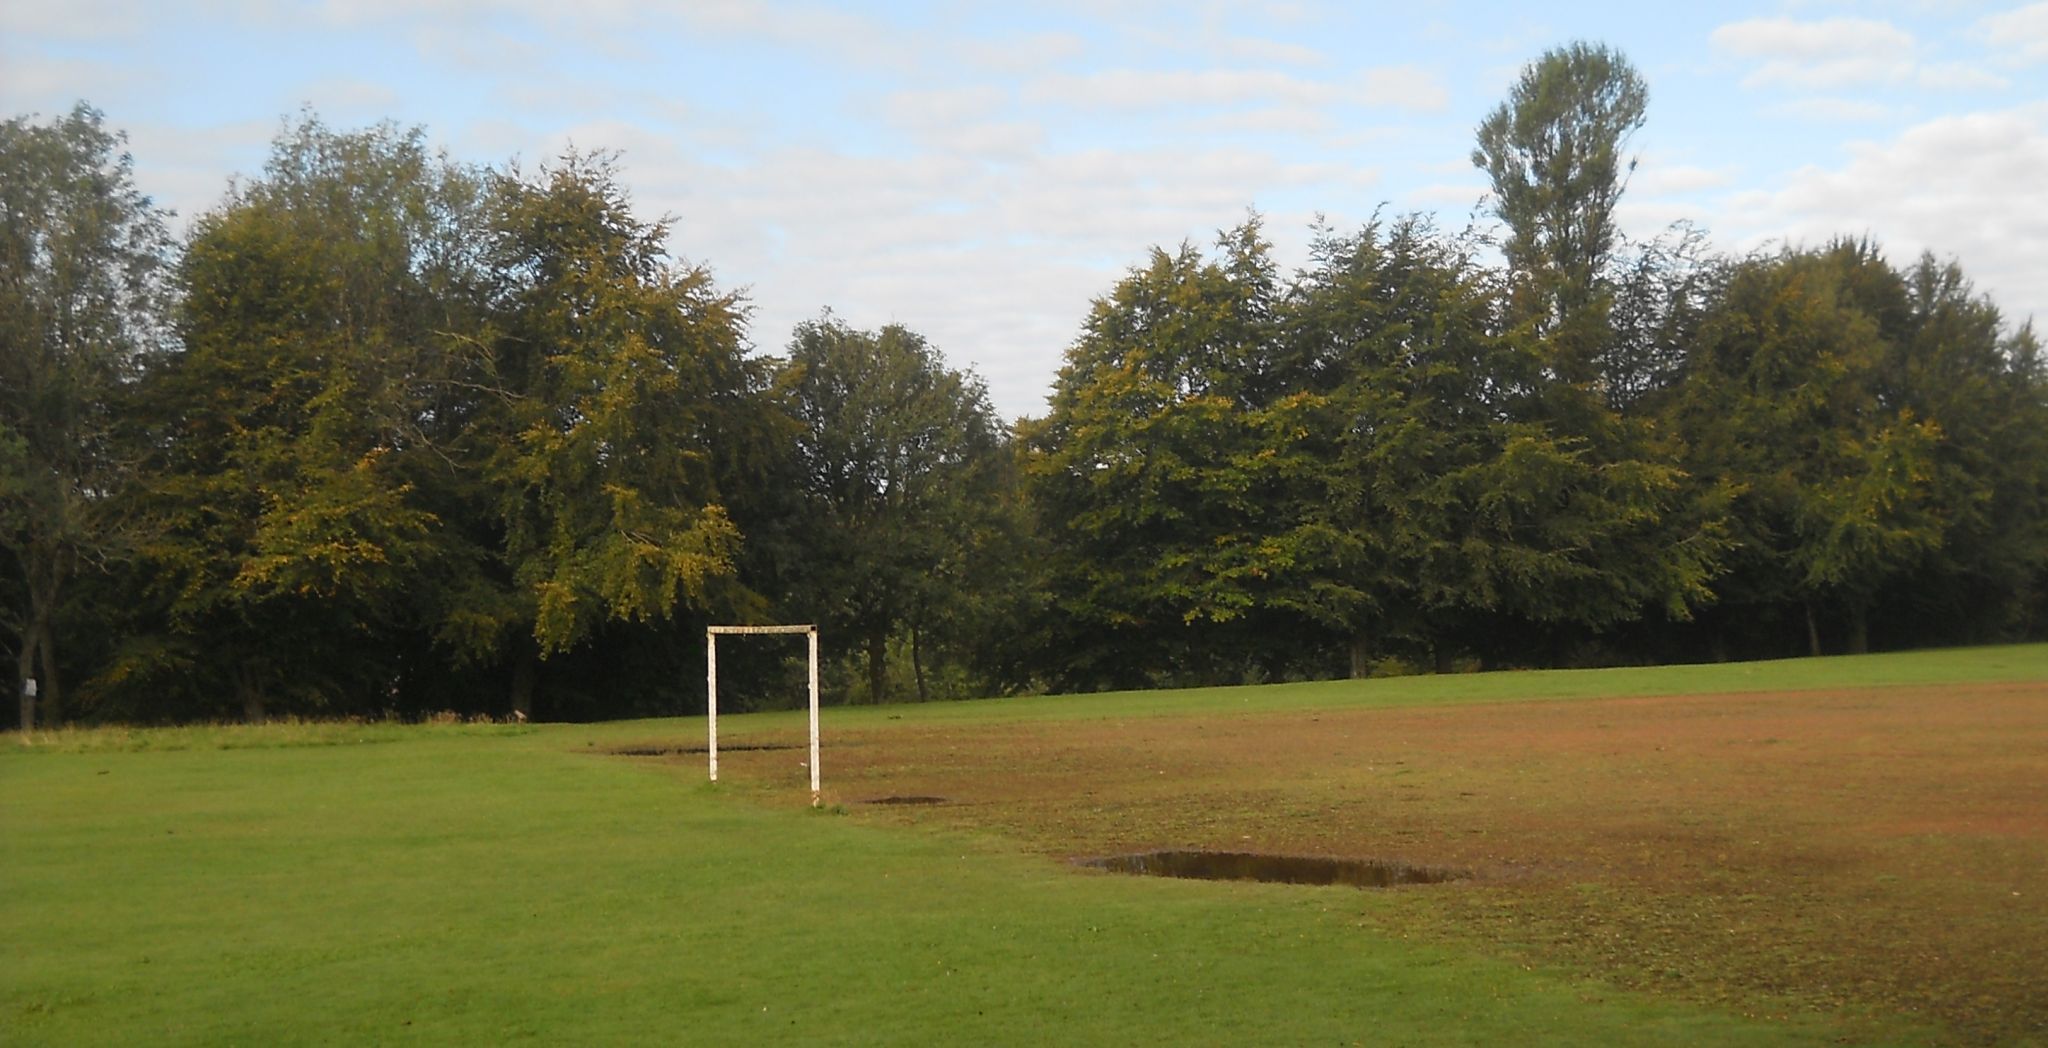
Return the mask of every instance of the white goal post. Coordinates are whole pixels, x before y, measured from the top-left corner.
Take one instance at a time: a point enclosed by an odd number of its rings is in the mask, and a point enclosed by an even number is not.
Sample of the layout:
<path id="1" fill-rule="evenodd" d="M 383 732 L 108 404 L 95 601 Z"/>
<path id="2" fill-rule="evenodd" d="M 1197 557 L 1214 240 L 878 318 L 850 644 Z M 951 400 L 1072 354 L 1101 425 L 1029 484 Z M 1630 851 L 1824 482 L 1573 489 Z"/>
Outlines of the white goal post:
<path id="1" fill-rule="evenodd" d="M 808 766 L 813 807 L 820 805 L 819 754 L 819 685 L 818 630 L 815 624 L 754 626 L 720 625 L 708 626 L 706 630 L 707 660 L 707 693 L 708 769 L 710 781 L 716 782 L 718 777 L 717 682 L 717 637 L 721 635 L 806 635 L 808 643 L 809 735 Z"/>

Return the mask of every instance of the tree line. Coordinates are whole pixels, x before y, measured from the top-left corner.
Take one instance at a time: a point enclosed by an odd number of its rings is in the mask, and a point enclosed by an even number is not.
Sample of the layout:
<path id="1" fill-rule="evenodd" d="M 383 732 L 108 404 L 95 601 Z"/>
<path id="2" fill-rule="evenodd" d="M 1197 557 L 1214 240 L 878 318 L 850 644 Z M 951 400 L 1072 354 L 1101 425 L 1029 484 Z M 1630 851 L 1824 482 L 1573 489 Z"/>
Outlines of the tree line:
<path id="1" fill-rule="evenodd" d="M 1621 54 L 1573 43 L 1533 61 L 1478 131 L 1472 162 L 1489 176 L 1498 229 L 1441 230 L 1424 216 L 1377 217 L 1359 230 L 1316 229 L 1308 265 L 1283 274 L 1255 214 L 1204 248 L 1155 249 L 1096 300 L 1067 353 L 1044 415 L 1005 425 L 980 384 L 909 327 L 858 330 L 824 310 L 772 354 L 752 350 L 745 300 L 669 252 L 667 223 L 636 215 L 610 156 L 572 153 L 534 170 L 461 164 L 429 150 L 419 129 L 333 130 L 308 113 L 286 126 L 266 163 L 173 239 L 97 110 L 0 128 L 0 621 L 20 679 L 39 683 L 22 722 L 483 712 L 569 718 L 700 710 L 706 622 L 817 621 L 829 649 L 828 688 L 841 701 L 1289 679 L 1468 668 L 1752 657 L 2039 636 L 2048 617 L 2048 389 L 2032 327 L 2009 325 L 1953 261 L 1894 266 L 1866 239 L 1729 256 L 1683 225 L 1648 243 L 1624 242 L 1613 223 L 1648 91 Z M 734 648 L 721 689 L 757 706 L 793 701 L 802 670 L 772 645 Z"/>

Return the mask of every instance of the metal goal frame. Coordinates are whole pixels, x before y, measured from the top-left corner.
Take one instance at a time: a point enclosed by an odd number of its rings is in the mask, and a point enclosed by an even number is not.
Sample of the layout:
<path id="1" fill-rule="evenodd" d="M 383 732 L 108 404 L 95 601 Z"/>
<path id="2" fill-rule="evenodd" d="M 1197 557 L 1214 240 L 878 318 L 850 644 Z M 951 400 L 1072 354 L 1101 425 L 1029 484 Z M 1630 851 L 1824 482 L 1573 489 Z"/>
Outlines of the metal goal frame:
<path id="1" fill-rule="evenodd" d="M 803 634 L 808 638 L 809 750 L 807 765 L 809 772 L 812 807 L 820 806 L 819 739 L 819 707 L 820 703 L 818 627 L 814 624 L 786 625 L 712 625 L 706 627 L 708 768 L 709 780 L 716 783 L 718 776 L 717 638 L 721 636 L 782 635 Z"/>

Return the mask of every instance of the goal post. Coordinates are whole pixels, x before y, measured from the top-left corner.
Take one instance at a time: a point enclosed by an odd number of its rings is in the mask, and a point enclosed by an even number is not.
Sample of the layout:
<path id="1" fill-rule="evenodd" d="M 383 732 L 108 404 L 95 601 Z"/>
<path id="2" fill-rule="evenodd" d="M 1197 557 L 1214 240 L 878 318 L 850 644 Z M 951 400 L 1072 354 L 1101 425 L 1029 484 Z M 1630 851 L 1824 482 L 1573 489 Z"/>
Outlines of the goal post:
<path id="1" fill-rule="evenodd" d="M 708 768 L 709 780 L 715 783 L 718 778 L 717 677 L 717 638 L 722 635 L 789 635 L 802 634 L 807 636 L 809 721 L 809 744 L 808 763 L 812 804 L 816 808 L 820 803 L 819 746 L 819 706 L 820 702 L 818 629 L 815 624 L 749 626 L 729 625 L 714 625 L 706 627 Z"/>

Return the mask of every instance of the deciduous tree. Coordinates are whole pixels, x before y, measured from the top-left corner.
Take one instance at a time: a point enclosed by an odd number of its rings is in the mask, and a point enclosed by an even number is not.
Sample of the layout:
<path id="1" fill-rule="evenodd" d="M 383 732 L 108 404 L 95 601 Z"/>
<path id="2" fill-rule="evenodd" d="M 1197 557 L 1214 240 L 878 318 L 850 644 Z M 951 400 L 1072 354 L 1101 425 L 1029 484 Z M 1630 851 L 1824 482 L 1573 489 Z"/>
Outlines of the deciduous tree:
<path id="1" fill-rule="evenodd" d="M 1053 552 L 1050 566 L 1053 605 L 1070 626 L 1057 641 L 1058 679 L 1066 683 L 1134 686 L 1166 674 L 1219 681 L 1242 673 L 1241 656 L 1224 638 L 1264 606 L 1264 594 L 1283 584 L 1295 556 L 1281 489 L 1299 454 L 1292 446 L 1303 429 L 1292 421 L 1279 366 L 1279 281 L 1257 219 L 1220 235 L 1215 260 L 1187 245 L 1172 253 L 1157 249 L 1095 304 L 1057 379 L 1048 416 L 1025 427 L 1027 480 Z"/>
<path id="2" fill-rule="evenodd" d="M 1646 84 L 1621 54 L 1602 45 L 1577 42 L 1547 52 L 1522 70 L 1507 99 L 1481 123 L 1471 161 L 1489 175 L 1496 212 L 1509 227 L 1503 250 L 1516 281 L 1518 312 L 1550 337 L 1550 365 L 1563 383 L 1581 388 L 1593 382 L 1605 319 L 1601 283 L 1617 237 L 1612 212 L 1625 186 L 1622 155 L 1627 139 L 1643 124 L 1647 102 Z"/>
<path id="3" fill-rule="evenodd" d="M 743 353 L 741 298 L 716 287 L 708 270 L 669 261 L 667 224 L 637 218 L 607 156 L 571 154 L 533 176 L 497 179 L 488 262 L 496 280 L 492 305 L 499 327 L 491 363 L 493 392 L 464 441 L 481 466 L 497 529 L 506 600 L 485 600 L 470 632 L 476 643 L 511 657 L 514 709 L 529 711 L 536 660 L 574 648 L 605 622 L 652 624 L 667 620 L 678 607 L 698 608 L 739 599 L 735 560 L 742 539 L 719 486 L 737 449 L 752 445 L 762 427 L 762 367 Z"/>
<path id="4" fill-rule="evenodd" d="M 1352 639 L 1352 672 L 1365 673 L 1370 654 L 1421 654 L 1443 664 L 1485 626 L 1484 656 L 1513 650 L 1513 624 L 1533 624 L 1542 631 L 1596 632 L 1655 609 L 1680 614 L 1706 596 L 1714 546 L 1659 548 L 1680 499 L 1679 471 L 1641 460 L 1601 463 L 1581 437 L 1564 435 L 1527 405 L 1538 383 L 1536 359 L 1504 326 L 1507 308 L 1499 279 L 1475 262 L 1476 245 L 1445 237 L 1413 217 L 1347 237 L 1325 234 L 1289 303 L 1289 338 L 1313 367 L 1321 400 L 1322 468 L 1305 488 L 1296 531 L 1323 539 L 1317 554 L 1296 563 L 1303 584 L 1273 598 L 1310 601 L 1304 610 Z"/>
<path id="5" fill-rule="evenodd" d="M 368 702 L 392 684 L 394 637 L 427 627 L 438 604 L 431 583 L 467 556 L 420 490 L 448 467 L 446 443 L 481 331 L 480 273 L 474 264 L 480 183 L 476 173 L 430 155 L 420 132 L 388 126 L 337 134 L 307 115 L 279 136 L 263 176 L 243 184 L 197 222 L 183 264 L 182 350 L 156 368 L 144 390 L 155 427 L 151 483 L 140 501 L 157 525 L 150 557 L 172 639 L 206 655 L 193 661 L 257 720 L 282 699 L 301 709 L 336 701 Z M 137 647 L 143 657 L 162 658 L 166 647 Z M 149 666 L 131 666 L 120 673 L 147 677 Z"/>
<path id="6" fill-rule="evenodd" d="M 1731 523 L 1740 548 L 1725 592 L 1735 605 L 1786 605 L 1803 613 L 1809 649 L 1820 652 L 1819 616 L 1839 615 L 1846 620 L 1849 650 L 1865 650 L 1871 602 L 1883 587 L 1943 545 L 1950 517 L 1936 497 L 1937 450 L 1943 442 L 1942 426 L 1909 403 L 1885 403 L 1879 394 L 1883 366 L 1907 312 L 1904 286 L 1868 243 L 1843 241 L 1826 249 L 1751 259 L 1738 267 L 1688 362 L 1688 379 L 1674 406 L 1674 425 L 1686 438 L 1690 467 L 1695 473 L 1726 478 L 1738 489 Z"/>
<path id="7" fill-rule="evenodd" d="M 19 687 L 40 663 L 45 713 L 60 715 L 62 693 L 53 623 L 67 600 L 67 585 L 76 572 L 125 553 L 134 538 L 117 515 L 117 499 L 132 477 L 134 453 L 120 440 L 119 404 L 141 358 L 160 347 L 165 297 L 162 276 L 173 253 L 160 210 L 136 189 L 122 135 L 105 129 L 100 112 L 82 103 L 65 116 L 42 126 L 23 116 L 0 123 L 0 532 L 20 583 L 18 605 L 7 608 L 7 623 L 16 639 L 16 682 Z M 23 688 L 19 717 L 24 731 L 35 727 L 37 709 Z"/>
<path id="8" fill-rule="evenodd" d="M 802 491 L 800 569 L 794 574 L 795 601 L 864 645 L 870 702 L 884 699 L 888 641 L 900 626 L 908 629 L 919 691 L 924 689 L 923 639 L 974 602 L 1000 570 L 985 561 L 1005 555 L 990 540 L 1003 526 L 1001 485 L 1007 436 L 977 376 L 950 368 L 920 334 L 895 324 L 871 332 L 852 328 L 830 315 L 798 325 L 790 344 L 783 384 L 798 425 L 796 453 Z"/>

